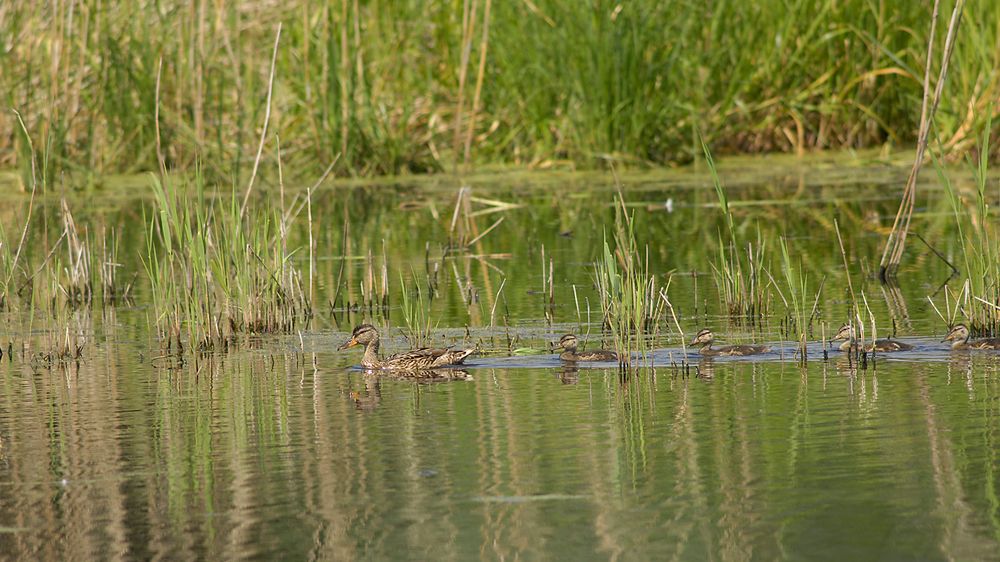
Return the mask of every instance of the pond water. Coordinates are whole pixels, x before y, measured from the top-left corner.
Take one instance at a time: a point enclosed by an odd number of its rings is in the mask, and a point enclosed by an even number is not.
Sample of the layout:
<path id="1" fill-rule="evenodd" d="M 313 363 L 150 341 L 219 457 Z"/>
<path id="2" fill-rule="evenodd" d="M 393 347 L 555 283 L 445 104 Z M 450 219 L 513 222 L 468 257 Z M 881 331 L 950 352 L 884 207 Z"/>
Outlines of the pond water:
<path id="1" fill-rule="evenodd" d="M 899 161 L 821 156 L 810 160 L 736 160 L 723 163 L 722 174 L 740 231 L 784 234 L 819 296 L 813 339 L 828 335 L 850 314 L 847 279 L 833 221 L 843 234 L 856 291 L 863 291 L 880 331 L 917 344 L 915 352 L 879 355 L 864 367 L 814 342 L 802 364 L 785 336 L 783 303 L 775 295 L 767 319 L 740 323 L 725 315 L 711 274 L 723 218 L 708 177 L 692 170 L 625 176 L 625 196 L 654 271 L 664 280 L 672 273 L 669 295 L 687 339 L 707 325 L 723 340 L 771 342 L 777 350 L 758 358 L 703 359 L 684 348 L 672 321 L 664 320 L 640 368 L 623 373 L 614 365 L 565 366 L 548 350 L 563 332 L 577 332 L 590 349 L 611 344 L 602 332 L 591 265 L 614 218 L 612 181 L 608 176 L 545 174 L 494 176 L 471 180 L 474 216 L 466 226 L 480 234 L 502 217 L 502 222 L 467 251 L 445 253 L 458 184 L 445 179 L 325 188 L 315 195 L 317 316 L 300 333 L 250 338 L 233 351 L 177 356 L 163 351 L 150 324 L 150 295 L 140 279 L 132 303 L 77 309 L 69 322 L 87 337 L 81 361 L 51 366 L 31 360 L 31 352 L 67 326 L 8 312 L 0 341 L 0 557 L 12 559 L 224 558 L 365 559 L 996 559 L 1000 550 L 1000 451 L 996 443 L 1000 402 L 1000 352 L 950 352 L 939 342 L 946 329 L 926 297 L 942 308 L 950 268 L 924 245 L 912 243 L 895 289 L 871 281 L 907 170 Z M 401 334 L 400 284 L 423 281 L 436 344 L 470 343 L 481 348 L 456 380 L 429 384 L 357 371 L 359 352 L 335 352 L 357 322 L 373 321 L 385 331 L 384 351 L 408 348 Z M 78 223 L 119 231 L 121 269 L 141 275 L 148 199 L 142 180 L 68 197 Z M 923 188 L 915 228 L 946 258 L 956 262 L 957 242 L 950 205 L 934 184 Z M 369 252 L 390 269 L 390 309 L 368 313 L 344 305 L 361 300 Z M 46 197 L 28 231 L 38 261 L 61 233 L 57 199 Z M 6 232 L 18 232 L 28 198 L 10 194 L 1 217 Z M 351 247 L 343 248 L 343 216 L 350 216 Z M 305 241 L 308 228 L 299 220 L 294 240 Z M 543 281 L 552 267 L 552 301 Z"/>

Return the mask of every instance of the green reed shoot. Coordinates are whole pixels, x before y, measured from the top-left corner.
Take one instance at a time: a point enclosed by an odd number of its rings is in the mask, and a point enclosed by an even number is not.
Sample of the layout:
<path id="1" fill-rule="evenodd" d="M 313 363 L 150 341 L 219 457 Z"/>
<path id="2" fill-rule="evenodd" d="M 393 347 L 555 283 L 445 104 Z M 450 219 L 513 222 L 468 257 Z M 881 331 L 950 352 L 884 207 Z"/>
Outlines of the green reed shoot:
<path id="1" fill-rule="evenodd" d="M 617 197 L 615 225 L 610 246 L 606 234 L 602 251 L 596 262 L 595 280 L 601 303 L 605 325 L 611 333 L 616 351 L 623 365 L 631 365 L 633 352 L 646 353 L 649 349 L 647 336 L 654 333 L 664 310 L 663 302 L 660 297 L 655 276 L 650 272 L 648 250 L 640 252 L 634 233 L 634 218 L 628 214 L 621 192 Z"/>
<path id="2" fill-rule="evenodd" d="M 1000 325 L 1000 255 L 1000 235 L 991 212 L 987 192 L 987 180 L 991 122 L 987 119 L 987 125 L 981 136 L 979 163 L 973 166 L 976 187 L 974 203 L 965 203 L 940 164 L 934 161 L 940 182 L 945 188 L 951 202 L 958 232 L 961 256 L 962 274 L 965 279 L 963 292 L 959 293 L 965 297 L 955 303 L 961 305 L 970 329 L 977 333 L 996 334 Z"/>
<path id="3" fill-rule="evenodd" d="M 725 221 L 725 233 L 719 233 L 719 251 L 716 262 L 713 266 L 713 274 L 723 306 L 731 317 L 753 323 L 767 316 L 769 312 L 771 296 L 767 279 L 765 259 L 765 244 L 758 226 L 756 243 L 750 242 L 744 245 L 737 231 L 732 213 L 729 207 L 728 197 L 719 177 L 713 158 L 707 145 L 702 141 L 702 148 Z"/>
<path id="4" fill-rule="evenodd" d="M 429 300 L 424 294 L 419 282 L 415 280 L 412 294 L 401 272 L 400 274 L 401 302 L 401 310 L 405 326 L 404 334 L 411 346 L 418 347 L 425 347 L 430 343 L 431 333 L 433 328 L 431 316 L 429 312 Z"/>
<path id="5" fill-rule="evenodd" d="M 149 278 L 154 303 L 155 323 L 167 346 L 191 347 L 200 350 L 225 348 L 237 342 L 240 335 L 264 333 L 291 333 L 311 317 L 312 306 L 303 287 L 303 274 L 291 260 L 298 249 L 286 250 L 286 244 L 278 243 L 280 211 L 242 213 L 238 196 L 235 192 L 227 199 L 214 200 L 206 195 L 201 177 L 195 177 L 193 189 L 185 192 L 166 186 L 153 177 L 154 213 L 149 222 L 144 264 Z"/>
<path id="6" fill-rule="evenodd" d="M 785 292 L 779 291 L 786 305 L 788 325 L 785 327 L 790 335 L 795 335 L 802 359 L 805 359 L 807 338 L 816 314 L 823 282 L 811 300 L 808 277 L 803 273 L 801 259 L 795 264 L 788 249 L 787 242 L 784 237 L 779 237 L 779 243 L 782 257 L 781 270 L 781 275 L 784 282 Z"/>

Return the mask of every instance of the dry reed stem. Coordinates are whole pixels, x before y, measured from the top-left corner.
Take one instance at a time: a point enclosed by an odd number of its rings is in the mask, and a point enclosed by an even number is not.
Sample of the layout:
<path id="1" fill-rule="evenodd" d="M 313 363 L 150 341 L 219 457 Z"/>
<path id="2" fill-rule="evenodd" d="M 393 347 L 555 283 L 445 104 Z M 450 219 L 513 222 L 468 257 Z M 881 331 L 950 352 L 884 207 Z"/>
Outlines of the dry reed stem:
<path id="1" fill-rule="evenodd" d="M 8 287 L 18 264 L 26 238 L 28 229 L 33 211 L 33 205 L 36 193 L 37 183 L 36 155 L 31 138 L 23 121 L 21 114 L 15 109 L 10 109 L 16 116 L 22 131 L 29 145 L 31 176 L 32 183 L 29 201 L 29 206 L 27 215 L 17 249 L 6 280 L 3 286 Z"/>
<path id="2" fill-rule="evenodd" d="M 240 218 L 244 217 L 249 197 L 253 187 L 257 173 L 267 133 L 271 111 L 271 103 L 276 60 L 282 28 L 282 24 L 279 22 L 276 33 L 272 55 L 269 77 L 264 122 L 250 179 L 241 205 L 240 214 Z"/>
<path id="3" fill-rule="evenodd" d="M 491 0 L 486 0 L 483 19 L 483 29 L 480 50 L 480 57 L 472 110 L 467 129 L 463 158 L 463 164 L 468 168 L 471 152 L 471 146 L 476 120 L 480 105 L 481 95 L 484 79 L 489 39 L 489 29 L 491 5 Z"/>
<path id="4" fill-rule="evenodd" d="M 931 31 L 928 42 L 927 60 L 925 62 L 924 93 L 922 103 L 920 129 L 918 135 L 917 151 L 891 231 L 886 243 L 880 263 L 879 277 L 883 284 L 894 278 L 902 257 L 915 203 L 916 182 L 923 162 L 929 138 L 929 134 L 941 96 L 948 71 L 950 58 L 954 48 L 954 39 L 960 22 L 965 0 L 957 0 L 953 10 L 946 37 L 944 51 L 931 105 L 928 110 L 929 85 L 930 73 L 940 0 L 935 0 L 932 14 Z"/>
<path id="5" fill-rule="evenodd" d="M 465 93 L 468 71 L 468 63 L 471 55 L 472 37 L 474 32 L 475 14 L 478 8 L 478 0 L 463 0 L 463 7 L 462 34 L 459 73 L 459 85 L 457 104 L 453 127 L 454 171 L 458 172 L 458 156 L 461 146 L 462 115 L 464 109 Z"/>

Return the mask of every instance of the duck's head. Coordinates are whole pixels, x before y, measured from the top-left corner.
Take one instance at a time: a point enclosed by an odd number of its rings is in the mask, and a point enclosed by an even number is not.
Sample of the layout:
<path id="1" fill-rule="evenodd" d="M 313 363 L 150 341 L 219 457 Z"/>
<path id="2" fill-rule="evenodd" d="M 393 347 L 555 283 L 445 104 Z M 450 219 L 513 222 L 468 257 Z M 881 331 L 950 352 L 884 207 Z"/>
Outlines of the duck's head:
<path id="1" fill-rule="evenodd" d="M 849 341 L 854 339 L 854 327 L 850 324 L 843 324 L 839 329 L 837 333 L 831 338 L 831 342 L 840 340 Z"/>
<path id="2" fill-rule="evenodd" d="M 970 332 L 966 325 L 962 324 L 958 324 L 952 327 L 942 342 L 955 341 L 963 342 L 969 338 Z"/>
<path id="3" fill-rule="evenodd" d="M 699 346 L 703 347 L 711 344 L 714 340 L 714 334 L 708 329 L 703 329 L 697 333 L 695 337 L 688 345 L 693 346 Z"/>
<path id="4" fill-rule="evenodd" d="M 367 345 L 373 341 L 377 340 L 379 336 L 375 327 L 369 324 L 361 324 L 353 330 L 351 338 L 337 349 L 342 350 L 358 345 Z"/>
<path id="5" fill-rule="evenodd" d="M 559 346 L 564 350 L 573 352 L 577 349 L 578 345 L 578 341 L 575 335 L 571 334 L 566 334 L 560 338 L 559 342 Z"/>

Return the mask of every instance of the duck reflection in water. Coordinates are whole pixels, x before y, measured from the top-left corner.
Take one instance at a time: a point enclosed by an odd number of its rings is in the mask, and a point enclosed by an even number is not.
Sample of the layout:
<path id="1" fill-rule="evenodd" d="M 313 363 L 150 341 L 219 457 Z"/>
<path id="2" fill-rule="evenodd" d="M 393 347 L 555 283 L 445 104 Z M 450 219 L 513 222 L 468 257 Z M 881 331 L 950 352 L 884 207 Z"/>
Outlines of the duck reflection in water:
<path id="1" fill-rule="evenodd" d="M 445 368 L 441 369 L 397 370 L 388 371 L 384 370 L 365 370 L 364 372 L 366 377 L 370 377 L 393 380 L 405 380 L 420 383 L 432 383 L 452 381 L 469 381 L 474 380 L 472 376 L 467 370 L 452 368 Z"/>
<path id="2" fill-rule="evenodd" d="M 566 365 L 559 372 L 559 378 L 563 385 L 576 385 L 579 381 L 579 368 L 571 365 Z"/>
<path id="3" fill-rule="evenodd" d="M 370 375 L 366 374 L 364 377 L 364 391 L 350 390 L 350 397 L 354 403 L 357 410 L 362 411 L 373 411 L 381 404 L 381 379 L 376 375 Z"/>

